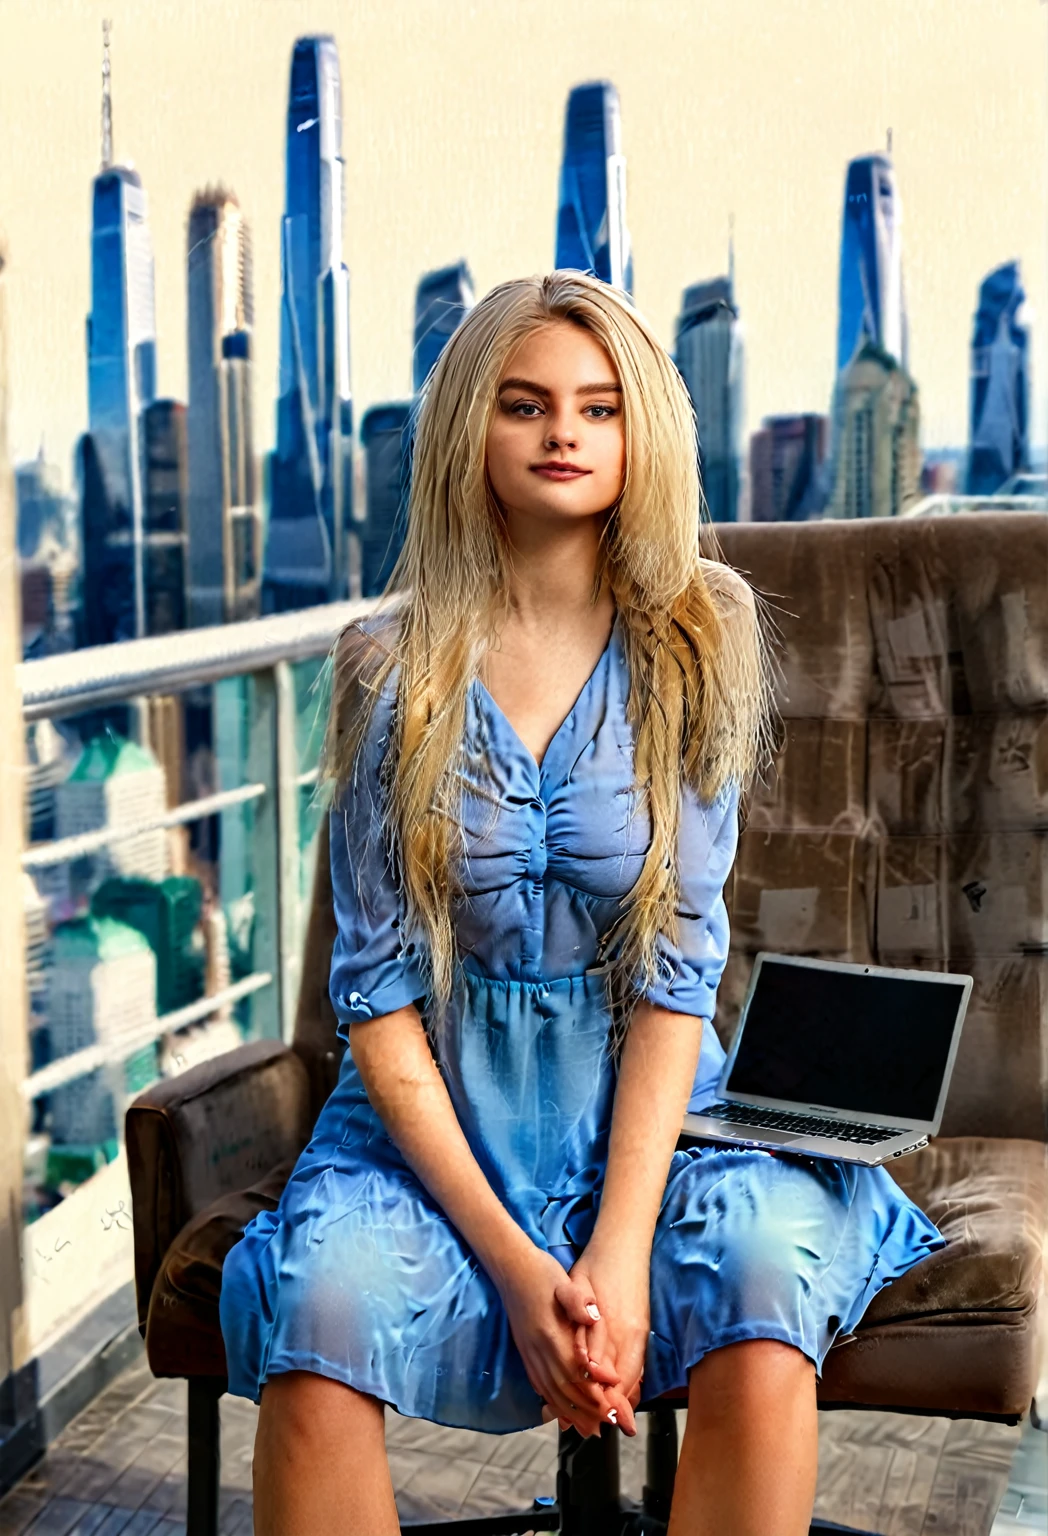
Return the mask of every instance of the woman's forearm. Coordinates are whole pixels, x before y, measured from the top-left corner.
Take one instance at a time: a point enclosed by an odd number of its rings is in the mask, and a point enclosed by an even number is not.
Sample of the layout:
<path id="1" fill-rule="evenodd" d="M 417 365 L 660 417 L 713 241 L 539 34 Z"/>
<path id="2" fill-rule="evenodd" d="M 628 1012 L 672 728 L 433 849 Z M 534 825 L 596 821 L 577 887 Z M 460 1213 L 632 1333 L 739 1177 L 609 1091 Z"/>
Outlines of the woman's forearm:
<path id="1" fill-rule="evenodd" d="M 598 1217 L 588 1249 L 625 1264 L 633 1260 L 646 1272 L 656 1223 L 669 1167 L 695 1076 L 705 1021 L 644 1002 L 637 1006 L 623 1045 L 611 1125 L 609 1155 Z"/>
<path id="2" fill-rule="evenodd" d="M 418 1010 L 412 1005 L 378 1019 L 351 1024 L 349 1047 L 373 1107 L 410 1167 L 480 1260 L 497 1287 L 532 1244 L 500 1201 L 471 1152 L 435 1061 Z"/>

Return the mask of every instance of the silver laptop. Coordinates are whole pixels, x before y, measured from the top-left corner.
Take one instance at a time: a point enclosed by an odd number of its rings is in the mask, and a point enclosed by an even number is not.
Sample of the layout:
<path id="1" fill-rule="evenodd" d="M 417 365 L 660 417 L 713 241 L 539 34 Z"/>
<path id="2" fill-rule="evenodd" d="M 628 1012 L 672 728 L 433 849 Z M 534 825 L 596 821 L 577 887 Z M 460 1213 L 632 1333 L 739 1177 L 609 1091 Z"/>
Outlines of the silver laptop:
<path id="1" fill-rule="evenodd" d="M 719 1100 L 697 1113 L 685 1113 L 681 1139 L 717 1140 L 873 1165 L 924 1147 L 940 1126 L 972 983 L 970 976 L 869 966 L 763 953 L 756 957 L 736 1036 L 718 1085 Z"/>

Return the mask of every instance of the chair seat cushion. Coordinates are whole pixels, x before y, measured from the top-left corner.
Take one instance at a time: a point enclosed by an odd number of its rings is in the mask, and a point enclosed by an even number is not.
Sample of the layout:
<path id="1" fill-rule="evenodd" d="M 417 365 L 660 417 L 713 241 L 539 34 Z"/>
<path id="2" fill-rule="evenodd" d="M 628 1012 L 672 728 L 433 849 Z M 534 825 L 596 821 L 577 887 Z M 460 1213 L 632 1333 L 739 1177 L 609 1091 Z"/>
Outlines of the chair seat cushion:
<path id="1" fill-rule="evenodd" d="M 1038 1351 L 1037 1309 L 1043 1290 L 1042 1262 L 1048 1219 L 1048 1169 L 1045 1146 L 1040 1142 L 983 1138 L 945 1138 L 890 1166 L 893 1177 L 938 1226 L 949 1246 L 931 1255 L 875 1297 L 854 1335 L 839 1342 L 828 1355 L 819 1394 L 821 1404 L 855 1405 L 1016 1418 L 1028 1410 L 1035 1382 Z"/>
<path id="2" fill-rule="evenodd" d="M 828 1355 L 819 1392 L 820 1403 L 1007 1418 L 1023 1415 L 1032 1397 L 1038 1355 L 1036 1313 L 1042 1289 L 1042 1254 L 1048 1222 L 1048 1169 L 1045 1146 L 1033 1141 L 951 1138 L 891 1165 L 894 1178 L 937 1225 L 949 1243 L 876 1296 L 855 1334 L 839 1341 Z M 183 1228 L 166 1255 L 150 1301 L 146 1340 L 149 1363 L 157 1376 L 225 1376 L 226 1366 L 218 1313 L 222 1263 L 248 1222 L 262 1209 L 274 1210 L 294 1164 L 289 1159 L 248 1190 L 220 1198 Z"/>
<path id="3" fill-rule="evenodd" d="M 165 1256 L 150 1299 L 145 1339 L 148 1362 L 157 1377 L 226 1377 L 226 1358 L 219 1320 L 219 1303 L 222 1269 L 226 1256 L 251 1220 L 263 1210 L 275 1210 L 294 1165 L 294 1159 L 286 1159 L 250 1188 L 220 1197 L 182 1228 Z"/>

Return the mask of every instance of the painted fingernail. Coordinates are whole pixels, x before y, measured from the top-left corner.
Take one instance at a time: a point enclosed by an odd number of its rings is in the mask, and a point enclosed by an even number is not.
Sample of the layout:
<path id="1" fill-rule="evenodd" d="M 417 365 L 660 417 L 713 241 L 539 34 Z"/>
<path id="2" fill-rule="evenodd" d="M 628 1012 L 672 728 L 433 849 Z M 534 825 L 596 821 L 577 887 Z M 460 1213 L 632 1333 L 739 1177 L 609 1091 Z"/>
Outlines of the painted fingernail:
<path id="1" fill-rule="evenodd" d="M 584 1370 L 581 1374 L 583 1380 L 590 1380 L 590 1373 L 588 1370 Z"/>
<path id="2" fill-rule="evenodd" d="M 586 1305 L 587 1314 L 594 1320 L 600 1320 L 600 1313 L 596 1303 L 591 1303 Z"/>
<path id="3" fill-rule="evenodd" d="M 617 1424 L 617 1410 L 611 1408 L 608 1413 L 608 1422 L 612 1424 Z"/>

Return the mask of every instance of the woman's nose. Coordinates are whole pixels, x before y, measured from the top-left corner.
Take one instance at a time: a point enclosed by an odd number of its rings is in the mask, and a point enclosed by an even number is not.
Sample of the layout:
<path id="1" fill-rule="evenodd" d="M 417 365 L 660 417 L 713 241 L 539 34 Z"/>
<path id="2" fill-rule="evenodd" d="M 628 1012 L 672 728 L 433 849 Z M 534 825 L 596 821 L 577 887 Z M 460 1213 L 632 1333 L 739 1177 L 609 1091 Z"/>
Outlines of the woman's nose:
<path id="1" fill-rule="evenodd" d="M 573 448 L 577 446 L 577 435 L 573 426 L 568 423 L 550 422 L 545 439 L 545 445 L 548 449 L 561 448 Z"/>

